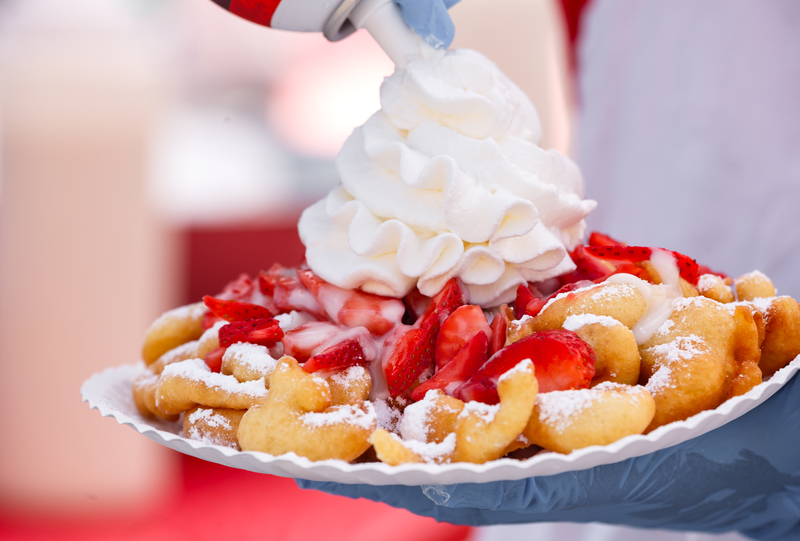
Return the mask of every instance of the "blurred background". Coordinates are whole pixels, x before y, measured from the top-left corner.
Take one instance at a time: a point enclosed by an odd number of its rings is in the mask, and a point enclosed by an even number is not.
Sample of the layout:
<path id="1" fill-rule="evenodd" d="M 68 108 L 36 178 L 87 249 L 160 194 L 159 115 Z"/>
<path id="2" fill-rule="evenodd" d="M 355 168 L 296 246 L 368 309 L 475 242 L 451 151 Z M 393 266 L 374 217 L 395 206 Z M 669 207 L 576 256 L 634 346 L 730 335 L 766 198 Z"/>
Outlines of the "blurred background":
<path id="1" fill-rule="evenodd" d="M 228 14 L 208 0 L 0 0 L 0 412 L 0 536 L 4 539 L 203 539 L 223 536 L 244 539 L 396 539 L 464 540 L 478 535 L 469 528 L 441 524 L 378 504 L 300 491 L 291 480 L 232 470 L 181 456 L 92 411 L 79 398 L 80 385 L 89 375 L 110 366 L 136 361 L 144 329 L 162 311 L 215 292 L 241 272 L 255 273 L 275 262 L 295 266 L 304 255 L 294 226 L 301 210 L 338 184 L 333 159 L 346 136 L 378 108 L 378 86 L 394 65 L 364 32 L 334 44 L 320 36 L 268 30 Z M 546 146 L 571 153 L 573 100 L 569 75 L 573 61 L 572 44 L 585 0 L 464 0 L 450 11 L 458 31 L 453 46 L 475 48 L 494 60 L 531 97 L 542 118 Z M 304 520 L 312 508 L 315 521 Z"/>

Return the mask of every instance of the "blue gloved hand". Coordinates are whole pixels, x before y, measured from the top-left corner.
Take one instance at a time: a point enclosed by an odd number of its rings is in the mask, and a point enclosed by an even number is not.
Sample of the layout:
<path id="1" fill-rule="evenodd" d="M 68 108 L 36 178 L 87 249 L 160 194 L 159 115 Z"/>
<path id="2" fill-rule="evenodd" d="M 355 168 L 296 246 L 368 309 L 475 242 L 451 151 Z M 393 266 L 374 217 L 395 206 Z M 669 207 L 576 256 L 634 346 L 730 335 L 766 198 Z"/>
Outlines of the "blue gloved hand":
<path id="1" fill-rule="evenodd" d="M 430 45 L 436 48 L 447 48 L 452 42 L 455 32 L 455 28 L 447 10 L 460 0 L 394 0 L 399 7 L 405 21 L 415 32 L 419 36 Z"/>
<path id="2" fill-rule="evenodd" d="M 781 390 L 760 406 L 725 426 L 682 444 L 641 457 L 591 469 L 517 481 L 493 482 L 483 484 L 429 485 L 420 487 L 352 485 L 297 480 L 300 486 L 355 498 L 362 497 L 406 509 L 417 514 L 456 524 L 480 525 L 562 521 L 575 522 L 599 522 L 649 528 L 712 532 L 739 531 L 756 540 L 800 540 L 800 375 L 796 375 Z"/>

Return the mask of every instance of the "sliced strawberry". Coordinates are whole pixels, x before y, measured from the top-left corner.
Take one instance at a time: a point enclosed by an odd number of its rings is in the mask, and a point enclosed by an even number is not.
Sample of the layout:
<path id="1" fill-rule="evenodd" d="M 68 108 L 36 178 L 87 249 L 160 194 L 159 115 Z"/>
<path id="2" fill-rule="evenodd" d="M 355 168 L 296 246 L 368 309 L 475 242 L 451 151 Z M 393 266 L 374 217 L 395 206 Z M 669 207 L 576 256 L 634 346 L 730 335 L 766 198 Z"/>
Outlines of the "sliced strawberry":
<path id="1" fill-rule="evenodd" d="M 525 284 L 520 284 L 517 289 L 517 295 L 514 304 L 514 316 L 516 320 L 521 319 L 525 314 L 533 317 L 537 315 L 545 305 L 544 301 L 540 298 L 536 297 Z"/>
<path id="2" fill-rule="evenodd" d="M 549 330 L 535 333 L 502 349 L 494 355 L 466 382 L 454 391 L 453 396 L 463 401 L 475 400 L 489 404 L 495 404 L 500 400 L 497 391 L 497 382 L 500 376 L 523 360 L 530 359 L 534 364 L 540 392 L 571 389 L 588 388 L 595 371 L 595 355 L 590 346 L 571 331 L 561 330 Z"/>
<path id="3" fill-rule="evenodd" d="M 258 305 L 234 300 L 222 300 L 207 295 L 203 297 L 203 301 L 210 311 L 221 318 L 229 322 L 242 321 L 249 319 L 273 318 L 273 314 L 268 309 Z"/>
<path id="4" fill-rule="evenodd" d="M 242 273 L 238 278 L 230 282 L 223 288 L 222 292 L 218 293 L 215 297 L 222 300 L 232 300 L 249 301 L 254 288 L 253 282 L 249 275 Z"/>
<path id="5" fill-rule="evenodd" d="M 651 282 L 651 278 L 648 272 L 643 268 L 632 263 L 622 261 L 616 263 L 616 269 L 609 275 L 620 274 L 624 273 L 633 275 L 645 281 Z M 599 283 L 605 280 L 607 277 L 596 279 L 594 283 Z"/>
<path id="6" fill-rule="evenodd" d="M 275 263 L 268 271 L 263 271 L 259 276 L 259 283 L 262 294 L 267 295 L 271 293 L 273 302 L 279 313 L 286 313 L 292 311 L 302 311 L 313 315 L 316 319 L 323 320 L 328 319 L 326 312 L 319 304 L 312 294 L 303 286 L 298 277 L 296 269 L 289 269 Z"/>
<path id="7" fill-rule="evenodd" d="M 204 358 L 206 364 L 212 372 L 220 373 L 221 369 L 222 359 L 227 348 L 227 347 L 220 346 L 210 351 Z"/>
<path id="8" fill-rule="evenodd" d="M 284 347 L 284 354 L 294 357 L 299 362 L 304 362 L 310 358 L 321 346 L 343 332 L 342 326 L 327 322 L 309 322 L 287 331 L 281 340 Z"/>
<path id="9" fill-rule="evenodd" d="M 468 302 L 466 291 L 460 279 L 452 278 L 447 282 L 443 288 L 432 300 L 422 317 L 420 318 L 423 324 L 435 319 L 440 323 L 457 308 Z"/>
<path id="10" fill-rule="evenodd" d="M 404 332 L 387 350 L 388 360 L 384 365 L 384 372 L 387 380 L 390 396 L 396 397 L 408 389 L 417 379 L 426 370 L 434 363 L 434 356 L 436 335 L 435 331 L 438 326 L 431 322 L 420 327 L 415 327 Z M 387 339 L 387 343 L 395 337 L 391 336 Z M 397 331 L 403 332 L 402 328 Z"/>
<path id="11" fill-rule="evenodd" d="M 563 285 L 580 281 L 585 280 L 593 281 L 599 279 L 604 279 L 615 271 L 615 266 L 609 262 L 587 254 L 584 246 L 578 246 L 569 254 L 576 266 L 576 270 L 558 277 L 559 284 Z"/>
<path id="12" fill-rule="evenodd" d="M 507 330 L 507 320 L 503 313 L 497 313 L 495 316 L 491 324 L 491 338 L 489 352 L 489 357 L 505 346 Z"/>
<path id="13" fill-rule="evenodd" d="M 534 300 L 534 296 L 525 284 L 520 284 L 517 289 L 516 296 L 514 303 L 514 311 L 515 319 L 520 319 L 526 314 L 526 310 L 528 303 Z"/>
<path id="14" fill-rule="evenodd" d="M 406 308 L 406 312 L 403 322 L 409 325 L 413 325 L 425 312 L 430 305 L 432 300 L 431 298 L 424 295 L 415 287 L 412 291 L 403 298 L 403 302 Z"/>
<path id="15" fill-rule="evenodd" d="M 358 340 L 353 339 L 349 339 L 338 343 L 313 356 L 303 365 L 303 369 L 307 372 L 311 373 L 322 370 L 341 370 L 348 367 L 367 362 L 363 349 Z"/>
<path id="16" fill-rule="evenodd" d="M 226 347 L 238 342 L 243 342 L 256 344 L 270 347 L 280 341 L 284 334 L 277 320 L 270 318 L 262 318 L 230 323 L 220 328 L 219 333 L 219 340 L 220 346 Z"/>
<path id="17" fill-rule="evenodd" d="M 652 254 L 652 248 L 647 247 L 625 246 L 597 246 L 593 247 L 586 247 L 585 251 L 589 254 L 602 259 L 632 262 L 635 263 L 649 260 Z M 698 277 L 698 267 L 697 262 L 687 256 L 674 251 L 670 251 L 666 250 L 674 256 L 680 275 L 688 282 L 696 285 Z"/>
<path id="18" fill-rule="evenodd" d="M 364 326 L 377 336 L 382 336 L 401 323 L 405 308 L 401 300 L 393 298 L 380 296 L 357 291 L 348 298 L 338 313 L 338 319 L 341 324 L 350 327 Z"/>
<path id="19" fill-rule="evenodd" d="M 602 233 L 596 232 L 592 232 L 589 237 L 588 244 L 590 246 L 624 246 L 627 244 L 616 240 L 609 236 Z"/>
<path id="20" fill-rule="evenodd" d="M 617 260 L 635 262 L 648 261 L 652 254 L 652 249 L 648 247 L 615 245 L 605 245 L 603 246 L 594 246 L 586 247 L 585 251 L 589 254 L 593 256 L 608 260 Z"/>
<path id="21" fill-rule="evenodd" d="M 356 290 L 346 290 L 333 285 L 316 276 L 310 269 L 298 269 L 297 274 L 299 280 L 312 295 L 327 313 L 329 319 L 348 327 L 365 327 L 377 336 L 384 335 L 401 321 L 406 308 L 399 299 L 380 296 Z"/>
<path id="22" fill-rule="evenodd" d="M 259 289 L 263 295 L 270 297 L 274 296 L 275 282 L 283 267 L 278 264 L 274 264 L 269 270 L 260 272 L 258 276 Z"/>
<path id="23" fill-rule="evenodd" d="M 487 361 L 489 340 L 485 331 L 478 331 L 459 351 L 450 361 L 447 365 L 437 371 L 435 375 L 414 389 L 411 395 L 412 399 L 417 401 L 423 399 L 428 390 L 441 389 L 447 394 L 452 395 L 453 391 L 466 381 Z"/>
<path id="24" fill-rule="evenodd" d="M 203 331 L 205 331 L 212 327 L 218 322 L 224 320 L 209 310 L 204 314 L 203 319 L 201 324 Z"/>
<path id="25" fill-rule="evenodd" d="M 457 308 L 442 322 L 436 341 L 435 358 L 437 369 L 441 369 L 450 362 L 459 351 L 479 333 L 483 332 L 487 337 L 491 335 L 491 329 L 481 308 L 475 305 L 465 305 Z"/>

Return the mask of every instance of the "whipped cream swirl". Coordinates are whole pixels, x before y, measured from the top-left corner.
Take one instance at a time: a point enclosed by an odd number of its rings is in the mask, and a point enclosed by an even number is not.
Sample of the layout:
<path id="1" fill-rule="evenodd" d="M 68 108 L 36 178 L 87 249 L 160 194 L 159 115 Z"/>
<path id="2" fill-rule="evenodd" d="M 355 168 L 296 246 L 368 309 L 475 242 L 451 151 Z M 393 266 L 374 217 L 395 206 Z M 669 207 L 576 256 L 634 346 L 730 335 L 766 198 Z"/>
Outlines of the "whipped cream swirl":
<path id="1" fill-rule="evenodd" d="M 583 198 L 583 181 L 576 164 L 557 152 L 540 148 L 541 124 L 531 101 L 491 61 L 472 50 L 455 50 L 414 60 L 384 80 L 380 92 L 382 108 L 348 138 L 336 159 L 341 185 L 306 210 L 297 224 L 309 267 L 323 279 L 340 287 L 397 297 L 405 296 L 416 285 L 423 294 L 433 297 L 451 277 L 460 277 L 469 289 L 471 303 L 489 307 L 513 300 L 517 284 L 550 278 L 575 269 L 567 252 L 582 241 L 585 231 L 584 217 L 597 205 Z"/>

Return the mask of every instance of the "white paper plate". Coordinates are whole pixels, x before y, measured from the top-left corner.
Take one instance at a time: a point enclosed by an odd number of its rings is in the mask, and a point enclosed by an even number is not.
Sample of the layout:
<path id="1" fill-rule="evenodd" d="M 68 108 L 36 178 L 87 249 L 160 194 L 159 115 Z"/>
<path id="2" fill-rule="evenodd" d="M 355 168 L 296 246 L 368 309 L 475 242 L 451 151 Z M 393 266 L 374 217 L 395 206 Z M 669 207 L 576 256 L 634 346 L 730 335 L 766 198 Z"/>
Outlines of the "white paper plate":
<path id="1" fill-rule="evenodd" d="M 670 447 L 706 433 L 739 417 L 765 401 L 786 383 L 800 368 L 800 356 L 769 379 L 744 395 L 728 400 L 716 409 L 702 412 L 686 420 L 661 427 L 647 435 L 629 436 L 609 445 L 588 447 L 569 454 L 543 453 L 522 461 L 505 458 L 481 465 L 466 463 L 440 465 L 412 464 L 393 467 L 382 463 L 352 464 L 340 460 L 310 461 L 293 453 L 277 456 L 256 452 L 238 452 L 229 448 L 183 438 L 181 424 L 147 420 L 138 414 L 132 399 L 131 383 L 145 368 L 142 364 L 118 366 L 93 375 L 81 386 L 82 399 L 105 416 L 112 416 L 121 424 L 126 424 L 160 444 L 192 456 L 231 467 L 278 476 L 344 483 L 362 483 L 374 485 L 406 485 L 472 483 L 522 479 L 584 469 L 617 462 Z"/>

